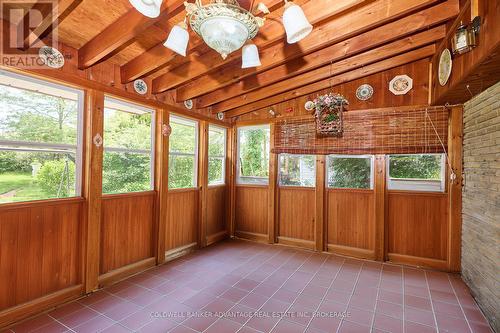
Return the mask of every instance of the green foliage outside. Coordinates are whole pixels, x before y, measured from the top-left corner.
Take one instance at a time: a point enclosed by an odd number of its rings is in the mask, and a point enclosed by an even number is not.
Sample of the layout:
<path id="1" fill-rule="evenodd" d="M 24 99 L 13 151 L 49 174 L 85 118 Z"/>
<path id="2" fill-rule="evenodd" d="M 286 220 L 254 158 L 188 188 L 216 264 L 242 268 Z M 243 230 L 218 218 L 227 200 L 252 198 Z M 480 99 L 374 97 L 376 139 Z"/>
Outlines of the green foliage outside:
<path id="1" fill-rule="evenodd" d="M 283 186 L 297 186 L 314 187 L 316 182 L 315 163 L 315 155 L 290 155 L 284 154 L 280 156 L 280 164 L 279 183 Z"/>
<path id="2" fill-rule="evenodd" d="M 60 198 L 74 196 L 75 194 L 75 164 L 71 161 L 67 159 L 62 159 L 60 160 L 46 161 L 40 169 L 36 177 L 36 180 L 44 192 L 54 197 Z"/>
<path id="3" fill-rule="evenodd" d="M 390 178 L 409 179 L 418 179 L 441 180 L 441 155 L 392 155 L 390 158 Z"/>
<path id="4" fill-rule="evenodd" d="M 239 133 L 240 167 L 240 177 L 265 178 L 269 178 L 269 146 L 270 136 L 269 129 L 264 129 L 260 128 L 258 129 L 241 129 Z"/>
<path id="5" fill-rule="evenodd" d="M 334 157 L 332 156 L 328 158 L 328 186 L 332 188 L 342 188 L 365 189 L 369 189 L 371 186 L 371 162 L 370 158 L 352 158 Z"/>
<path id="6" fill-rule="evenodd" d="M 224 167 L 225 159 L 224 161 L 225 151 L 225 135 L 223 130 L 215 129 L 209 129 L 208 150 L 208 181 L 209 185 L 215 184 L 219 184 L 224 182 Z"/>
<path id="7" fill-rule="evenodd" d="M 196 132 L 196 128 L 194 125 L 181 123 L 182 122 L 171 121 L 172 132 L 169 139 L 170 150 L 169 163 L 169 189 L 190 188 L 195 187 L 195 165 L 196 141 L 197 137 Z"/>

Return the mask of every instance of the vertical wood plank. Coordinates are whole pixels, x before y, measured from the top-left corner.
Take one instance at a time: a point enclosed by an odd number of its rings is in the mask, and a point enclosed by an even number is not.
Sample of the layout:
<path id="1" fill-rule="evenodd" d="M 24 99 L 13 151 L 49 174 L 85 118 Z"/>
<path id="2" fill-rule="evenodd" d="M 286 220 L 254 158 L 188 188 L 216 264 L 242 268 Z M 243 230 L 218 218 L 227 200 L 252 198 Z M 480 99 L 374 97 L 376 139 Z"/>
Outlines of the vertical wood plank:
<path id="1" fill-rule="evenodd" d="M 384 261 L 387 253 L 387 249 L 386 242 L 387 238 L 386 225 L 387 222 L 386 217 L 386 159 L 385 155 L 375 155 L 374 174 L 375 210 L 375 258 L 379 261 Z"/>
<path id="2" fill-rule="evenodd" d="M 452 107 L 450 114 L 450 119 L 448 141 L 448 147 L 450 164 L 456 176 L 455 179 L 450 180 L 449 184 L 449 211 L 448 248 L 448 254 L 447 258 L 448 270 L 454 272 L 459 272 L 461 268 L 461 238 L 462 216 L 462 194 L 463 172 L 463 107 Z"/>
<path id="3" fill-rule="evenodd" d="M 208 123 L 205 121 L 201 121 L 199 128 L 199 162 L 198 175 L 199 197 L 199 211 L 198 216 L 199 228 L 198 237 L 199 235 L 198 243 L 200 247 L 205 247 L 207 243 L 207 200 L 208 178 Z"/>
<path id="4" fill-rule="evenodd" d="M 84 283 L 86 292 L 90 292 L 98 288 L 100 245 L 100 232 L 101 216 L 102 194 L 102 172 L 103 144 L 97 146 L 94 142 L 96 137 L 103 137 L 103 123 L 104 95 L 102 91 L 90 90 L 87 95 L 87 109 L 85 113 L 87 117 L 86 125 L 86 143 L 85 178 L 87 181 L 84 185 L 84 196 L 86 200 L 86 262 Z"/>
<path id="5" fill-rule="evenodd" d="M 167 110 L 163 109 L 158 109 L 156 112 L 156 116 L 155 155 L 155 189 L 157 193 L 155 207 L 156 220 L 155 237 L 155 253 L 157 264 L 161 264 L 165 261 L 166 237 L 166 231 L 168 200 L 168 172 L 169 150 L 169 139 L 168 132 L 163 131 L 168 129 L 169 123 L 169 114 Z"/>
<path id="6" fill-rule="evenodd" d="M 325 212 L 325 206 L 326 168 L 326 156 L 322 155 L 318 155 L 316 159 L 316 187 L 315 192 L 316 200 L 315 207 L 316 205 L 315 218 L 315 233 L 316 251 L 321 252 L 325 250 L 325 218 L 324 220 Z"/>
<path id="7" fill-rule="evenodd" d="M 228 201 L 227 208 L 227 226 L 229 233 L 229 237 L 234 237 L 235 227 L 235 205 L 236 183 L 236 162 L 237 157 L 236 144 L 236 128 L 232 127 L 227 129 L 227 147 L 226 154 L 227 152 L 226 173 L 226 183 L 228 187 L 227 194 Z"/>
<path id="8" fill-rule="evenodd" d="M 274 133 L 275 127 L 274 123 L 270 123 L 270 145 L 269 168 L 269 184 L 268 189 L 269 193 L 268 198 L 268 241 L 271 245 L 276 242 L 276 211 L 277 203 L 276 205 L 277 187 L 277 154 L 271 152 L 274 148 Z"/>

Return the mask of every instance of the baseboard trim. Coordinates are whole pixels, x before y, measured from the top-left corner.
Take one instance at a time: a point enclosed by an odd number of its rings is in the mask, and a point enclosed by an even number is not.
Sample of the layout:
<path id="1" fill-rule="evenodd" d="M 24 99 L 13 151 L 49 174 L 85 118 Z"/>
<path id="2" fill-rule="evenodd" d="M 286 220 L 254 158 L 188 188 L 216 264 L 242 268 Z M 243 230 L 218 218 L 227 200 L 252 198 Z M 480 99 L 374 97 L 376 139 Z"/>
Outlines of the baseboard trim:
<path id="1" fill-rule="evenodd" d="M 279 236 L 278 239 L 278 243 L 284 245 L 298 247 L 307 249 L 311 250 L 315 250 L 315 242 L 313 241 L 306 240 L 287 237 Z"/>
<path id="2" fill-rule="evenodd" d="M 76 299 L 82 296 L 84 291 L 82 283 L 75 286 L 69 287 L 61 290 L 41 297 L 25 303 L 20 304 L 4 310 L 0 312 L 0 329 L 17 322 L 55 307 L 66 302 Z"/>
<path id="3" fill-rule="evenodd" d="M 140 261 L 111 271 L 104 274 L 100 275 L 98 280 L 100 287 L 105 287 L 111 285 L 132 275 L 139 273 L 148 269 L 156 265 L 156 257 L 152 257 Z"/>
<path id="4" fill-rule="evenodd" d="M 198 243 L 194 242 L 194 243 L 189 244 L 176 248 L 166 251 L 165 256 L 165 262 L 168 262 L 190 253 L 193 252 L 198 249 Z"/>
<path id="5" fill-rule="evenodd" d="M 225 230 L 220 232 L 207 236 L 206 240 L 207 246 L 223 240 L 227 238 L 228 238 L 228 232 Z"/>
<path id="6" fill-rule="evenodd" d="M 397 264 L 413 266 L 424 268 L 429 268 L 444 271 L 448 271 L 448 264 L 446 260 L 435 259 L 406 255 L 392 253 L 388 253 L 388 261 L 392 263 Z"/>
<path id="7" fill-rule="evenodd" d="M 363 259 L 375 260 L 376 256 L 375 255 L 375 251 L 366 249 L 351 247 L 339 245 L 332 244 L 328 244 L 327 246 L 328 252 L 335 254 L 352 257 L 356 258 Z"/>
<path id="8" fill-rule="evenodd" d="M 266 234 L 255 233 L 249 232 L 239 231 L 235 231 L 235 237 L 243 239 L 250 240 L 262 243 L 268 244 L 268 235 Z"/>

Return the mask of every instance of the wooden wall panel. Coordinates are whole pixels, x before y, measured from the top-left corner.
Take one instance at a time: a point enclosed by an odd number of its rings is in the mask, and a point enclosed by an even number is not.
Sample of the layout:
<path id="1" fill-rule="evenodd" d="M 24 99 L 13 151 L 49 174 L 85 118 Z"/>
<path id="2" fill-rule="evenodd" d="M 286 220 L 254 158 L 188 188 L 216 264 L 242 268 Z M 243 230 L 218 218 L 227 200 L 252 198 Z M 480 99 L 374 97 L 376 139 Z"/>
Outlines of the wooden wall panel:
<path id="1" fill-rule="evenodd" d="M 279 188 L 279 203 L 278 208 L 279 212 L 278 229 L 278 237 L 284 237 L 310 241 L 314 241 L 315 237 L 315 188 L 283 188 Z"/>
<path id="2" fill-rule="evenodd" d="M 279 114 L 284 117 L 312 114 L 303 107 L 308 100 L 312 100 L 322 93 L 327 93 L 331 91 L 341 94 L 346 97 L 350 104 L 346 110 L 362 110 L 380 108 L 405 106 L 416 105 L 424 105 L 428 103 L 429 80 L 429 61 L 425 59 L 413 63 L 392 69 L 343 84 L 335 86 L 331 89 L 327 89 L 305 96 L 300 97 L 290 100 L 243 115 L 237 118 L 237 121 L 268 119 L 274 118 L 267 112 L 272 108 Z M 400 95 L 396 96 L 389 91 L 389 83 L 393 77 L 401 74 L 405 74 L 410 76 L 413 80 L 413 89 L 405 95 Z M 372 85 L 374 89 L 373 97 L 366 101 L 361 101 L 356 98 L 356 91 L 359 86 L 366 83 Z"/>
<path id="3" fill-rule="evenodd" d="M 388 210 L 387 214 L 388 222 L 388 250 L 389 254 L 396 254 L 424 258 L 443 260 L 447 259 L 448 210 L 448 195 L 445 193 L 423 193 L 401 192 L 389 191 L 388 198 Z"/>
<path id="4" fill-rule="evenodd" d="M 166 251 L 171 250 L 197 242 L 198 232 L 198 205 L 199 189 L 188 189 L 186 190 L 177 190 L 169 191 L 168 198 L 168 211 L 167 215 L 168 217 L 166 229 Z"/>
<path id="5" fill-rule="evenodd" d="M 208 187 L 207 196 L 207 237 L 227 230 L 226 218 L 227 192 L 227 186 L 215 186 L 213 187 Z"/>
<path id="6" fill-rule="evenodd" d="M 79 198 L 54 202 L 49 201 L 43 204 L 18 205 L 12 209 L 5 207 L 0 207 L 0 310 L 33 300 L 49 294 L 81 283 L 81 275 L 82 227 L 80 221 L 82 210 L 82 202 Z"/>
<path id="7" fill-rule="evenodd" d="M 236 193 L 235 211 L 236 215 L 236 231 L 261 234 L 267 235 L 268 231 L 268 186 L 236 186 Z"/>
<path id="8" fill-rule="evenodd" d="M 155 193 L 153 192 L 125 195 L 113 195 L 103 197 L 100 248 L 100 274 L 102 274 L 154 256 L 153 248 L 154 234 L 153 236 Z"/>
<path id="9" fill-rule="evenodd" d="M 370 190 L 330 190 L 327 191 L 327 236 L 328 244 L 367 250 L 373 250 L 375 239 L 375 221 L 374 198 L 374 192 Z"/>

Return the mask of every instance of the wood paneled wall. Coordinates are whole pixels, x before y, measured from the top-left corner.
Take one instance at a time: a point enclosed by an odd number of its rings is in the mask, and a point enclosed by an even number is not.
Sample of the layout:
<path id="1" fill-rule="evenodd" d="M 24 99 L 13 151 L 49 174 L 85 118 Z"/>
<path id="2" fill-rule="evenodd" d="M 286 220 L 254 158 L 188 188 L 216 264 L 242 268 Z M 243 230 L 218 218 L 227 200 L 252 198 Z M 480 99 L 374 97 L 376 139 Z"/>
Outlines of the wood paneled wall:
<path id="1" fill-rule="evenodd" d="M 168 192 L 166 239 L 166 245 L 165 247 L 167 251 L 189 245 L 197 242 L 198 232 L 198 205 L 199 189 L 187 189 L 185 190 L 172 190 Z"/>
<path id="2" fill-rule="evenodd" d="M 147 192 L 125 195 L 116 195 L 104 196 L 102 205 L 102 209 L 100 253 L 100 275 L 108 272 L 140 261 L 154 256 L 154 236 L 153 232 L 154 228 L 154 214 L 155 192 Z"/>
<path id="3" fill-rule="evenodd" d="M 235 229 L 237 234 L 242 232 L 256 235 L 254 236 L 261 239 L 268 234 L 268 187 L 266 186 L 237 185 L 236 188 L 235 211 Z"/>
<path id="4" fill-rule="evenodd" d="M 294 242 L 305 247 L 314 248 L 315 232 L 315 188 L 291 187 L 282 187 L 278 188 L 279 196 L 277 203 L 278 217 L 278 227 L 277 234 L 279 242 L 288 243 Z"/>
<path id="5" fill-rule="evenodd" d="M 448 219 L 448 197 L 447 193 L 419 193 L 388 191 L 388 209 L 387 213 L 388 233 L 388 255 L 397 261 L 399 261 L 405 258 L 400 256 L 415 257 L 406 259 L 412 261 L 426 263 L 431 263 L 435 260 L 440 260 L 444 263 L 447 259 Z"/>
<path id="6" fill-rule="evenodd" d="M 47 201 L 42 204 L 10 204 L 0 207 L 0 311 L 41 297 L 82 283 L 82 226 L 80 217 L 82 212 L 83 199 L 71 199 L 69 200 L 53 200 Z"/>
<path id="7" fill-rule="evenodd" d="M 332 189 L 327 190 L 327 201 L 326 205 L 327 219 L 327 240 L 328 246 L 333 252 L 346 253 L 352 252 L 361 257 L 374 259 L 375 237 L 375 196 L 374 191 L 370 190 Z"/>
<path id="8" fill-rule="evenodd" d="M 226 218 L 227 212 L 226 208 L 228 205 L 228 197 L 227 188 L 226 184 L 221 186 L 212 186 L 208 187 L 207 196 L 207 237 L 209 238 L 222 232 L 227 232 L 227 227 Z"/>

